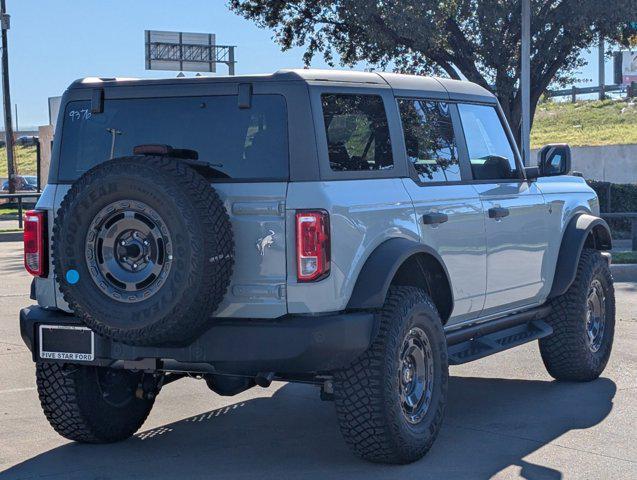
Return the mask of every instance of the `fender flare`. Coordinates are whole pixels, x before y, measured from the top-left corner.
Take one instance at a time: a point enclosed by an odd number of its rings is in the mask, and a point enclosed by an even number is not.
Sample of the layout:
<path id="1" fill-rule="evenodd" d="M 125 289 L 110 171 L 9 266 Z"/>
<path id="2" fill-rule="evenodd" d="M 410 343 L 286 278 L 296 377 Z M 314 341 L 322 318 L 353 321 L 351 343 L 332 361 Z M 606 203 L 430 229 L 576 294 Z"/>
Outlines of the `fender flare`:
<path id="1" fill-rule="evenodd" d="M 590 234 L 593 233 L 594 247 L 598 250 L 611 250 L 612 244 L 610 229 L 604 219 L 588 214 L 581 213 L 570 220 L 563 235 L 556 265 L 553 283 L 548 298 L 550 299 L 564 294 L 575 280 L 580 256 Z"/>
<path id="2" fill-rule="evenodd" d="M 403 238 L 392 238 L 381 243 L 368 257 L 359 274 L 347 307 L 349 309 L 362 309 L 379 308 L 384 304 L 386 296 L 392 281 L 402 264 L 410 257 L 415 254 L 424 253 L 434 257 L 441 266 L 449 284 L 451 283 L 447 268 L 439 255 L 433 248 L 414 241 Z"/>

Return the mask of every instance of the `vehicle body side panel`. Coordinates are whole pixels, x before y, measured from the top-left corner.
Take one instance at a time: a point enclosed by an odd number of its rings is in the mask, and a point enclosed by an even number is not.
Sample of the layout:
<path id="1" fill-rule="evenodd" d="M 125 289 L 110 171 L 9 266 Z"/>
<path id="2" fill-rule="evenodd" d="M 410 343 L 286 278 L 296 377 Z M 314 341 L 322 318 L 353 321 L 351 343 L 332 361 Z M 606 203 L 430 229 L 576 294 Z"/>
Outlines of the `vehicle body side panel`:
<path id="1" fill-rule="evenodd" d="M 486 256 L 485 223 L 482 205 L 476 192 L 471 185 L 431 185 L 420 186 L 411 179 L 402 179 L 403 183 L 413 200 L 420 230 L 422 243 L 434 249 L 440 256 L 449 274 L 454 301 L 454 308 L 448 325 L 477 317 L 483 308 L 486 285 Z M 448 221 L 438 225 L 425 225 L 422 221 L 422 216 L 433 211 L 448 215 Z"/>
<path id="2" fill-rule="evenodd" d="M 484 309 L 482 315 L 487 315 L 501 309 L 537 304 L 547 274 L 542 269 L 547 248 L 547 226 L 548 208 L 541 193 L 535 184 L 526 182 L 504 182 L 502 183 L 486 183 L 473 185 L 479 194 L 484 206 L 487 241 L 487 288 Z M 500 219 L 489 218 L 488 211 L 492 208 L 508 208 L 509 215 Z"/>
<path id="3" fill-rule="evenodd" d="M 549 208 L 547 235 L 548 235 L 548 248 L 543 269 L 546 273 L 546 278 L 540 296 L 542 301 L 545 301 L 549 294 L 554 278 L 559 253 L 563 237 L 569 223 L 579 212 L 599 216 L 599 202 L 595 193 L 582 178 L 573 176 L 557 176 L 555 177 L 542 177 L 537 180 L 536 184 L 542 193 Z"/>
<path id="4" fill-rule="evenodd" d="M 413 204 L 400 179 L 369 179 L 362 182 L 358 180 L 289 183 L 287 200 L 287 245 L 295 245 L 295 210 L 300 209 L 324 209 L 330 213 L 331 247 L 331 271 L 328 277 L 317 282 L 297 283 L 295 248 L 288 248 L 288 313 L 315 313 L 339 311 L 346 308 L 360 271 L 368 257 L 378 245 L 391 238 L 404 238 L 419 242 L 419 233 Z"/>

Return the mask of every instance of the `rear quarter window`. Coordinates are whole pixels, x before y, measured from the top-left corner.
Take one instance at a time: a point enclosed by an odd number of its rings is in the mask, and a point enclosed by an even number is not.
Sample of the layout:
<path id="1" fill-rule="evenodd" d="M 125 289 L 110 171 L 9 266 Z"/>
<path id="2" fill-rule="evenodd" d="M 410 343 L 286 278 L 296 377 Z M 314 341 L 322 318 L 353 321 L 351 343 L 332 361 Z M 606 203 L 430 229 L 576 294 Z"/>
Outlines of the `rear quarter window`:
<path id="1" fill-rule="evenodd" d="M 103 113 L 92 114 L 90 101 L 76 101 L 68 103 L 65 108 L 58 178 L 60 182 L 72 182 L 91 167 L 111 158 L 132 155 L 134 146 L 145 144 L 166 144 L 175 148 L 195 150 L 200 160 L 207 163 L 231 179 L 277 181 L 288 180 L 289 170 L 286 104 L 282 95 L 253 95 L 251 108 L 239 109 L 236 96 L 222 96 L 122 99 L 105 100 Z"/>
<path id="2" fill-rule="evenodd" d="M 393 168 L 393 161 L 390 136 L 387 118 L 382 98 L 376 95 L 330 94 L 322 94 L 321 99 L 330 166 L 333 171 L 364 171 L 385 170 Z"/>

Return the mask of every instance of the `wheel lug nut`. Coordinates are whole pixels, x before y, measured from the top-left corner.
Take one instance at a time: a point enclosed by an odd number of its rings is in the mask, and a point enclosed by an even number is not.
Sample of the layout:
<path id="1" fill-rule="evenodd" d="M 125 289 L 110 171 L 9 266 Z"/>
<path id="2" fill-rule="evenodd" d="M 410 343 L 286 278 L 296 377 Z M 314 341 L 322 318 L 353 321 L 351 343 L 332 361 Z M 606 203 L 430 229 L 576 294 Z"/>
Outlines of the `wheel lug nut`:
<path id="1" fill-rule="evenodd" d="M 126 243 L 123 239 L 120 243 L 123 247 Z"/>

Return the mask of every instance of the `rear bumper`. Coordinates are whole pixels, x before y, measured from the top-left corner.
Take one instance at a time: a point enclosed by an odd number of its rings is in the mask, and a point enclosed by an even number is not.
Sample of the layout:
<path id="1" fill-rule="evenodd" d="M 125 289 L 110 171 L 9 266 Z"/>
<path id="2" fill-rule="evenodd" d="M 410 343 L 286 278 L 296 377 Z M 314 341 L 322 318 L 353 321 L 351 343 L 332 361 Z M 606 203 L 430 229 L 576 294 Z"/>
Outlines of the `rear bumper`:
<path id="1" fill-rule="evenodd" d="M 369 347 L 375 334 L 374 314 L 366 312 L 355 312 L 313 316 L 290 315 L 273 320 L 251 319 L 221 319 L 214 321 L 209 329 L 186 347 L 142 347 L 126 345 L 95 334 L 95 360 L 91 362 L 75 362 L 106 366 L 152 370 L 254 374 L 261 372 L 274 372 L 280 374 L 298 374 L 327 372 L 347 366 Z M 78 318 L 57 310 L 48 310 L 35 305 L 20 310 L 20 327 L 23 340 L 32 353 L 34 361 L 40 362 L 39 353 L 38 326 L 42 324 L 69 325 L 83 325 Z"/>

